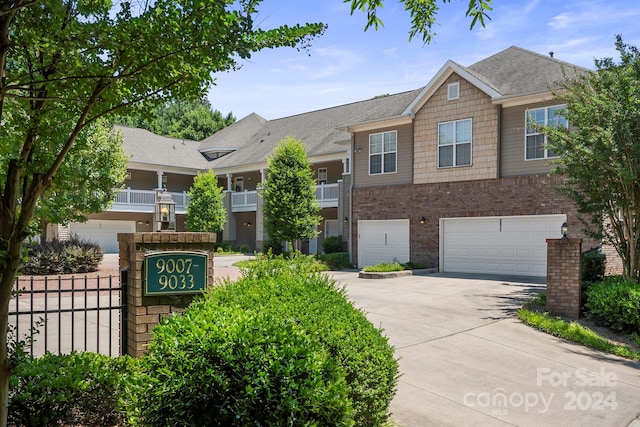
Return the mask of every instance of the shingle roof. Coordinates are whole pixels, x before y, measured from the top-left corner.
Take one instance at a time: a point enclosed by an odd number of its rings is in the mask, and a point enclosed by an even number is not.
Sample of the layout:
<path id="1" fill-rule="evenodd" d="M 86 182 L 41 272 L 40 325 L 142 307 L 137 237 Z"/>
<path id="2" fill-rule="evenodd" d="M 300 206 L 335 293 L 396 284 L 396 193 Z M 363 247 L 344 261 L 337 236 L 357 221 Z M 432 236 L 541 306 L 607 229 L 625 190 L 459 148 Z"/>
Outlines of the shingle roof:
<path id="1" fill-rule="evenodd" d="M 557 82 L 565 79 L 565 73 L 570 76 L 576 72 L 582 73 L 590 70 L 544 55 L 513 46 L 506 49 L 465 68 L 470 73 L 505 96 L 522 95 L 543 92 L 553 89 L 558 88 Z"/>
<path id="2" fill-rule="evenodd" d="M 197 169 L 205 169 L 208 163 L 198 150 L 200 142 L 196 141 L 165 137 L 157 135 L 145 129 L 134 128 L 123 126 L 116 126 L 115 128 L 122 131 L 124 139 L 123 147 L 126 153 L 133 162 L 155 165 L 166 166 L 173 166 L 182 168 Z"/>
<path id="3" fill-rule="evenodd" d="M 237 134 L 231 130 L 224 134 L 219 132 L 206 139 L 208 145 L 217 147 L 223 144 L 237 147 L 241 144 L 242 149 L 233 152 L 210 162 L 210 167 L 216 169 L 262 163 L 272 152 L 279 141 L 288 136 L 292 136 L 303 141 L 306 147 L 307 153 L 310 157 L 345 152 L 345 147 L 339 143 L 351 140 L 351 133 L 336 129 L 340 125 L 356 122 L 368 121 L 399 116 L 421 90 L 417 90 L 379 97 L 367 100 L 267 121 L 243 144 L 239 140 L 235 142 L 228 141 L 223 143 L 219 140 Z M 237 125 L 245 127 L 239 122 L 223 130 L 232 128 Z M 241 130 L 236 133 L 241 135 L 245 130 Z"/>
<path id="4" fill-rule="evenodd" d="M 200 151 L 204 152 L 212 150 L 219 150 L 239 148 L 245 144 L 267 121 L 256 113 L 252 113 L 236 122 L 232 126 L 228 126 L 220 130 L 209 137 L 201 141 L 200 146 Z"/>

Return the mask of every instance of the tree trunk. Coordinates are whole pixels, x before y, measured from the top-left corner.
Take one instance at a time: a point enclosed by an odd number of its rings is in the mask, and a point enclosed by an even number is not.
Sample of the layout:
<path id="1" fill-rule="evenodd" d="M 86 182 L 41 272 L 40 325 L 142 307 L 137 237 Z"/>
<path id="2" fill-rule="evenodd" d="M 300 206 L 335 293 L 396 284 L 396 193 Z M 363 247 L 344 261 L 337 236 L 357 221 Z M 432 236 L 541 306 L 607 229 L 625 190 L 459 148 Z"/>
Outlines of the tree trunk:
<path id="1" fill-rule="evenodd" d="M 22 241 L 9 245 L 4 264 L 0 273 L 0 427 L 6 427 L 8 414 L 8 405 L 9 379 L 11 375 L 11 368 L 9 362 L 7 335 L 8 329 L 8 319 L 9 305 L 11 294 L 21 262 Z"/>

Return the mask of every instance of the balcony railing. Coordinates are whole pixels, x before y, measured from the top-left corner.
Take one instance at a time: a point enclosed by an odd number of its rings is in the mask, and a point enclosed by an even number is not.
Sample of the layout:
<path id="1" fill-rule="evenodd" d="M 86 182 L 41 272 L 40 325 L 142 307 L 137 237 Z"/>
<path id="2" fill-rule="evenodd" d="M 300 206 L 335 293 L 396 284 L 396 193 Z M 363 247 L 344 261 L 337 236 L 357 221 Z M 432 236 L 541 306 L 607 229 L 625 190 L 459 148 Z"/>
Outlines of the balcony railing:
<path id="1" fill-rule="evenodd" d="M 257 210 L 257 191 L 244 191 L 240 192 L 231 192 L 231 204 L 232 212 L 252 212 Z M 339 187 L 338 182 L 334 184 L 322 184 L 316 186 L 316 196 L 322 208 L 338 206 L 339 192 Z"/>
<path id="2" fill-rule="evenodd" d="M 231 193 L 231 212 L 253 212 L 258 209 L 258 191 L 240 191 Z"/>
<path id="3" fill-rule="evenodd" d="M 316 196 L 322 208 L 329 207 L 338 207 L 339 191 L 339 183 L 333 184 L 322 184 L 316 186 Z"/>
<path id="4" fill-rule="evenodd" d="M 111 210 L 118 211 L 152 212 L 153 212 L 156 200 L 156 190 L 136 190 L 129 188 L 125 188 L 115 197 L 115 202 Z M 184 213 L 189 200 L 186 190 L 182 192 L 169 192 L 173 200 L 176 204 L 176 212 Z"/>

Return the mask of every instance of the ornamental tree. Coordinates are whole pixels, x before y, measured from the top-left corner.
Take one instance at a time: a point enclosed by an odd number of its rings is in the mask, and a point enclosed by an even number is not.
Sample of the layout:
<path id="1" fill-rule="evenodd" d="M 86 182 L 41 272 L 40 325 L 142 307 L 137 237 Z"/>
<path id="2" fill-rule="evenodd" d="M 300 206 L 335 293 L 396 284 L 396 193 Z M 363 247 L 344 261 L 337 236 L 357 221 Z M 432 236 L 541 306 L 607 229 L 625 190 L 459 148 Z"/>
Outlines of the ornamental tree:
<path id="1" fill-rule="evenodd" d="M 563 90 L 555 94 L 558 101 L 567 105 L 562 114 L 569 120 L 572 129 L 550 126 L 541 128 L 548 137 L 547 147 L 559 155 L 554 171 L 568 177 L 560 190 L 574 201 L 585 225 L 585 231 L 590 235 L 613 245 L 623 262 L 625 276 L 638 278 L 640 267 L 640 51 L 635 47 L 624 44 L 620 35 L 616 37 L 616 48 L 621 58 L 617 63 L 611 58 L 595 60 L 596 71 L 578 76 L 561 84 Z"/>
<path id="2" fill-rule="evenodd" d="M 214 171 L 211 169 L 204 173 L 200 173 L 194 178 L 194 182 L 188 193 L 190 198 L 187 208 L 185 226 L 189 231 L 198 232 L 218 232 L 222 230 L 226 219 L 226 212 L 223 202 L 224 195 L 223 188 L 218 186 L 218 180 Z"/>
<path id="3" fill-rule="evenodd" d="M 21 264 L 23 243 L 29 234 L 29 227 L 42 199 L 53 187 L 73 189 L 75 177 L 63 172 L 77 142 L 89 137 L 89 128 L 102 117 L 145 101 L 144 109 L 169 99 L 197 100 L 202 98 L 213 81 L 213 73 L 233 69 L 238 58 L 247 58 L 260 49 L 286 46 L 304 48 L 310 39 L 322 33 L 323 24 L 285 26 L 269 29 L 258 28 L 254 20 L 260 0 L 158 0 L 151 2 L 113 2 L 109 0 L 17 0 L 0 2 L 0 137 L 0 258 L 0 427 L 6 426 L 7 412 L 8 380 L 11 370 L 7 352 L 8 305 L 15 278 Z"/>
<path id="4" fill-rule="evenodd" d="M 268 172 L 267 178 L 263 184 L 264 212 L 264 226 L 269 239 L 289 243 L 291 251 L 295 241 L 310 239 L 317 236 L 316 226 L 320 223 L 321 218 L 318 214 L 320 207 L 315 194 L 315 182 L 309 161 L 303 143 L 292 137 L 287 137 L 278 143 L 272 155 L 267 158 Z"/>
<path id="5" fill-rule="evenodd" d="M 49 223 L 64 224 L 71 222 L 85 222 L 89 214 L 102 212 L 110 208 L 123 185 L 126 173 L 127 157 L 123 147 L 123 135 L 102 119 L 89 126 L 88 131 L 81 134 L 68 155 L 68 160 L 62 164 L 51 186 L 41 197 L 34 212 L 34 222 L 38 224 L 41 230 Z"/>

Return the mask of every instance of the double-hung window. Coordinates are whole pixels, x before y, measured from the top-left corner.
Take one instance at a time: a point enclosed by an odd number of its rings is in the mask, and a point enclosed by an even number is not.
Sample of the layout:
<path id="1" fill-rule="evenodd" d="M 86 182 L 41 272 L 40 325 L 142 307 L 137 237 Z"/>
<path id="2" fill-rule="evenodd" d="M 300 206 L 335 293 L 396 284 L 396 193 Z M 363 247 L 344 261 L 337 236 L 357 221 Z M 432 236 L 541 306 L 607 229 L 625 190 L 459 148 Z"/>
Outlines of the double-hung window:
<path id="1" fill-rule="evenodd" d="M 395 173 L 397 169 L 397 131 L 390 131 L 369 135 L 369 174 L 373 175 L 376 174 Z"/>
<path id="2" fill-rule="evenodd" d="M 466 166 L 470 166 L 472 162 L 472 118 L 454 121 L 438 123 L 438 168 L 444 168 Z"/>
<path id="3" fill-rule="evenodd" d="M 527 110 L 525 115 L 526 123 L 525 148 L 525 159 L 529 160 L 555 158 L 558 155 L 551 150 L 546 148 L 547 141 L 547 137 L 538 131 L 537 126 L 555 126 L 568 128 L 568 122 L 561 113 L 565 106 L 561 105 L 549 107 Z"/>

